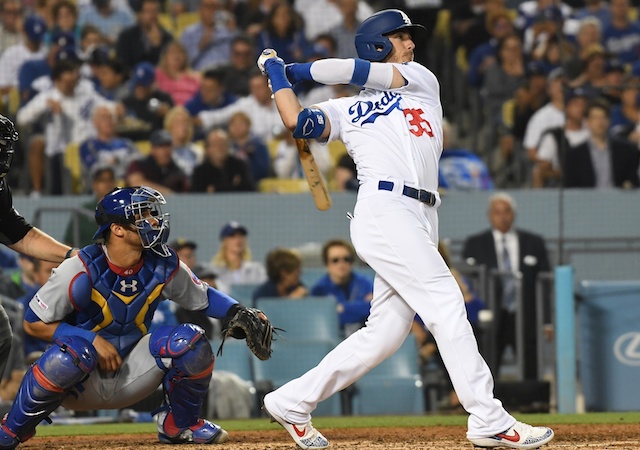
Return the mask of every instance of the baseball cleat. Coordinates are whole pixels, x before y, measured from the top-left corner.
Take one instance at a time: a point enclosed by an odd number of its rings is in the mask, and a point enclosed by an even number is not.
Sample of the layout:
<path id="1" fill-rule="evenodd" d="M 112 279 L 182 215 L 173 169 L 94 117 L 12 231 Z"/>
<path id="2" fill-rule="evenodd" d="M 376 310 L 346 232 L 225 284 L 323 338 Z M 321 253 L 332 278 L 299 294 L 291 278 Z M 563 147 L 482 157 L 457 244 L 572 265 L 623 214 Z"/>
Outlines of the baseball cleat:
<path id="1" fill-rule="evenodd" d="M 330 446 L 327 439 L 312 425 L 311 421 L 300 424 L 295 424 L 287 422 L 285 419 L 270 411 L 267 405 L 266 397 L 262 407 L 271 418 L 271 422 L 277 422 L 289 433 L 298 446 L 302 449 L 324 449 Z"/>
<path id="2" fill-rule="evenodd" d="M 549 442 L 553 439 L 554 433 L 552 429 L 547 427 L 533 427 L 527 424 L 520 422 L 516 422 L 512 427 L 503 432 L 490 437 L 480 438 L 469 438 L 470 442 L 476 447 L 485 448 L 495 448 L 499 447 L 504 448 L 527 449 L 536 449 Z"/>
<path id="3" fill-rule="evenodd" d="M 157 423 L 159 442 L 167 444 L 181 444 L 186 443 L 209 444 L 218 444 L 226 442 L 228 438 L 228 433 L 223 429 L 217 425 L 205 419 L 199 419 L 196 424 L 186 428 L 180 428 L 175 425 L 172 414 L 165 411 L 158 414 Z"/>

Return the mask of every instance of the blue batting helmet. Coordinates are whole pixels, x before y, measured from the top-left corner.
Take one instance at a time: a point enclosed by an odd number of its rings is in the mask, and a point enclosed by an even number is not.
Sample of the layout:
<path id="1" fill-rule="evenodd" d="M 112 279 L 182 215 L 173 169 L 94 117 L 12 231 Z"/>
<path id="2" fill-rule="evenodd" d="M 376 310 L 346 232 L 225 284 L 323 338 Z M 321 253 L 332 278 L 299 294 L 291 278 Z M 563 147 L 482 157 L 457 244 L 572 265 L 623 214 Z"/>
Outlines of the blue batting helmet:
<path id="1" fill-rule="evenodd" d="M 355 42 L 358 57 L 370 61 L 381 61 L 388 56 L 393 47 L 387 35 L 402 30 L 408 30 L 411 34 L 414 41 L 419 40 L 423 40 L 426 36 L 426 29 L 421 25 L 413 24 L 409 18 L 403 11 L 396 9 L 388 9 L 379 12 L 371 16 L 362 22 L 356 31 Z"/>
<path id="2" fill-rule="evenodd" d="M 142 185 L 141 187 L 117 188 L 103 197 L 96 207 L 95 218 L 99 228 L 93 237 L 93 241 L 100 242 L 104 240 L 104 233 L 112 223 L 134 226 L 139 234 L 143 248 L 150 249 L 159 255 L 165 257 L 170 255 L 166 242 L 169 236 L 169 213 L 162 213 L 161 206 L 167 202 L 159 191 Z"/>

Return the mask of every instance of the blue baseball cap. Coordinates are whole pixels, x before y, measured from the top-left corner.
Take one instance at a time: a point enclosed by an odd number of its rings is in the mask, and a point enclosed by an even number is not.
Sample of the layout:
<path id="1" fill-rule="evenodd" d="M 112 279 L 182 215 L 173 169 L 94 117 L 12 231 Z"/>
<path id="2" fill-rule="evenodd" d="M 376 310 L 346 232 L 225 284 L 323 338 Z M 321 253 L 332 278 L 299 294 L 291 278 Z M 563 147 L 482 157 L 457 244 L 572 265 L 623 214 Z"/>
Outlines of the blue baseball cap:
<path id="1" fill-rule="evenodd" d="M 153 131 L 150 137 L 150 142 L 152 146 L 172 146 L 172 139 L 171 134 L 167 131 L 163 129 Z"/>
<path id="2" fill-rule="evenodd" d="M 134 86 L 136 85 L 151 86 L 155 80 L 155 67 L 151 63 L 147 62 L 142 62 L 135 66 L 132 77 L 132 82 Z"/>
<path id="3" fill-rule="evenodd" d="M 34 15 L 30 15 L 24 22 L 23 26 L 23 30 L 29 40 L 33 42 L 42 42 L 42 41 L 47 30 L 47 25 L 45 21 L 41 17 Z"/>
<path id="4" fill-rule="evenodd" d="M 76 51 L 74 47 L 62 47 L 55 55 L 55 61 L 57 62 L 67 60 L 79 63 L 82 62 Z"/>
<path id="5" fill-rule="evenodd" d="M 222 240 L 227 237 L 234 236 L 232 235 L 241 234 L 247 237 L 248 233 L 246 228 L 237 221 L 231 221 L 223 226 L 221 230 L 219 235 L 219 239 Z"/>
<path id="6" fill-rule="evenodd" d="M 57 31 L 51 34 L 51 45 L 56 45 L 62 48 L 75 47 L 76 43 L 75 41 L 75 37 L 73 33 L 60 31 Z"/>

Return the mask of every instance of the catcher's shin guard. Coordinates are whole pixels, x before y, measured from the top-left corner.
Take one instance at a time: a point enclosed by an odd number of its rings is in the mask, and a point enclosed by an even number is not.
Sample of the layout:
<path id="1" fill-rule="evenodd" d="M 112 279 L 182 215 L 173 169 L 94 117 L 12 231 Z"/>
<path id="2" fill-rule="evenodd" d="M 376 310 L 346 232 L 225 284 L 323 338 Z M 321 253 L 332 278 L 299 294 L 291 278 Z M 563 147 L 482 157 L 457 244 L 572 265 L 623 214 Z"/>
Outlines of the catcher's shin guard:
<path id="1" fill-rule="evenodd" d="M 85 379 L 96 366 L 98 359 L 96 351 L 92 344 L 83 338 L 74 336 L 65 336 L 56 340 L 28 370 L 23 379 L 11 409 L 2 422 L 0 430 L 0 449 L 13 449 L 21 442 L 25 441 L 34 435 L 36 426 L 61 404 L 69 394 L 72 388 Z"/>
<path id="2" fill-rule="evenodd" d="M 163 389 L 165 393 L 165 400 L 157 418 L 160 442 L 171 443 L 193 442 L 198 443 L 218 443 L 226 441 L 227 433 L 215 424 L 198 417 L 209 386 L 215 358 L 202 328 L 192 324 L 182 324 L 177 326 L 161 326 L 152 333 L 150 341 L 151 354 L 156 358 L 158 366 L 166 372 L 163 381 Z M 171 358 L 171 366 L 168 370 L 162 359 Z"/>

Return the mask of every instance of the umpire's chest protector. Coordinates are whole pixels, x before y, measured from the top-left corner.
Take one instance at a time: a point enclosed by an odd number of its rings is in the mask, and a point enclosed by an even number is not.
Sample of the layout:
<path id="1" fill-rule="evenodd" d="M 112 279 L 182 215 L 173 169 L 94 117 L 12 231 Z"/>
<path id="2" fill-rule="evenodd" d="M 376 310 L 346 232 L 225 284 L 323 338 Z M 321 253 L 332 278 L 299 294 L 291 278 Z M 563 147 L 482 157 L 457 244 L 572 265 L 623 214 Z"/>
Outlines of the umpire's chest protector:
<path id="1" fill-rule="evenodd" d="M 85 280 L 74 280 L 70 290 L 70 296 L 75 309 L 76 326 L 96 332 L 116 347 L 123 358 L 145 333 L 146 334 L 157 306 L 164 299 L 161 295 L 162 289 L 178 268 L 179 262 L 177 255 L 172 251 L 170 257 L 162 258 L 151 252 L 145 252 L 142 260 L 133 268 L 123 269 L 110 264 L 100 245 L 90 245 L 80 251 L 79 256 L 86 268 Z"/>

